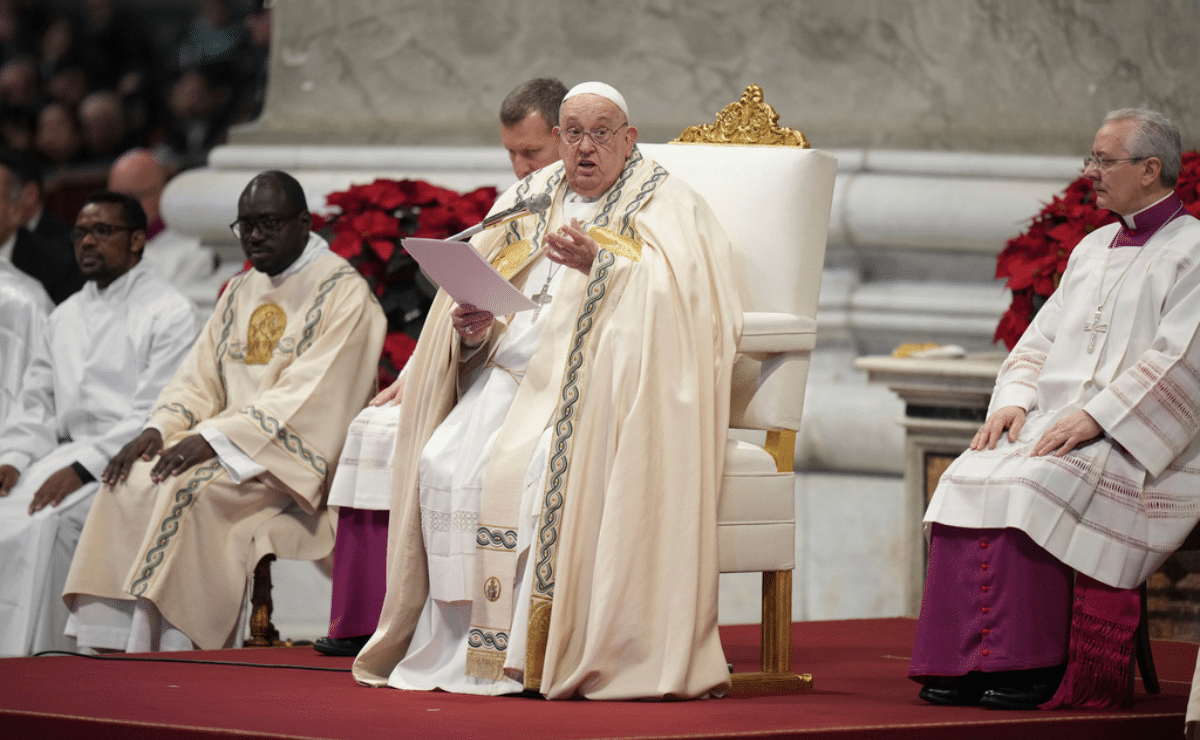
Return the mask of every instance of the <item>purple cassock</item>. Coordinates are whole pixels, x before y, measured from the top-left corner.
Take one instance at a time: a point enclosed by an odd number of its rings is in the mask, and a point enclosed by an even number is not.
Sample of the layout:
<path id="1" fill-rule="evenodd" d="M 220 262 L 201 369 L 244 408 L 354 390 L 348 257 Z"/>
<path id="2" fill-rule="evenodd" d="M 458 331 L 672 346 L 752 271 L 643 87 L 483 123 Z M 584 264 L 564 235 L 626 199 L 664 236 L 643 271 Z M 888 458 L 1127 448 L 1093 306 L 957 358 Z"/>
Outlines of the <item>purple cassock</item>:
<path id="1" fill-rule="evenodd" d="M 333 588 L 329 637 L 339 639 L 373 634 L 378 624 L 386 591 L 386 558 L 389 510 L 366 510 L 343 506 L 339 510 L 332 574 Z"/>
<path id="2" fill-rule="evenodd" d="M 1071 621 L 1072 571 L 1016 528 L 966 529 L 933 523 L 930 560 L 908 676 L 919 681 L 922 676 L 963 676 L 972 671 L 993 672 L 1057 666 L 1066 662 Z"/>

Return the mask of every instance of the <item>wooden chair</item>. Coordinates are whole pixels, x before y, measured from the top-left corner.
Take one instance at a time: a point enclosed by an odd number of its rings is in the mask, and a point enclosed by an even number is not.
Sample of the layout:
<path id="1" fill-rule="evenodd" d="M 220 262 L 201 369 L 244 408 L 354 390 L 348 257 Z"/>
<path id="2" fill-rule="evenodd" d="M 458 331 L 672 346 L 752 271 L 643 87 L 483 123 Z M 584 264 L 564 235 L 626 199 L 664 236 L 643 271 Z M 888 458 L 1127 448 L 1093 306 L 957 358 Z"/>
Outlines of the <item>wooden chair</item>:
<path id="1" fill-rule="evenodd" d="M 750 85 L 740 100 L 722 110 L 714 124 L 687 129 L 675 143 L 640 145 L 643 152 L 698 191 L 711 206 L 733 242 L 736 276 L 744 312 L 744 328 L 734 369 L 731 420 L 733 429 L 758 430 L 762 443 L 732 437 L 727 446 L 718 515 L 720 572 L 761 572 L 763 583 L 761 671 L 733 676 L 734 694 L 794 691 L 812 687 L 812 677 L 791 671 L 792 572 L 795 565 L 794 459 L 795 440 L 803 408 L 805 384 L 816 333 L 816 313 L 837 160 L 826 152 L 810 149 L 801 132 L 777 127 L 775 111 L 764 102 L 761 87 Z"/>
<path id="2" fill-rule="evenodd" d="M 306 513 L 293 503 L 279 515 L 267 520 L 255 533 L 252 544 L 254 569 L 250 576 L 250 595 L 249 636 L 243 643 L 243 647 L 274 647 L 295 645 L 291 640 L 282 640 L 272 622 L 273 602 L 270 564 L 277 558 L 304 560 L 320 560 L 332 554 L 334 539 L 333 517 L 326 508 L 312 515 Z"/>

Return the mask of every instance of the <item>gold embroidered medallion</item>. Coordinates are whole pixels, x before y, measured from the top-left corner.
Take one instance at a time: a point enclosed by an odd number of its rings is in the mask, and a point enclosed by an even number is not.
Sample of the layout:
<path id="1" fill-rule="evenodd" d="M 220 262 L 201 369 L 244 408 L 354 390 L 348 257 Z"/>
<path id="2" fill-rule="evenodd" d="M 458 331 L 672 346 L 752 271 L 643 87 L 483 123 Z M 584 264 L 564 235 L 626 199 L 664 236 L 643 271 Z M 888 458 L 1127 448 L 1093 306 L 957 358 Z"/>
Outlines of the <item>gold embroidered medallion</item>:
<path id="1" fill-rule="evenodd" d="M 531 241 L 527 239 L 522 240 L 506 245 L 490 263 L 507 281 L 511 278 L 530 255 L 533 249 Z"/>
<path id="2" fill-rule="evenodd" d="M 501 583 L 497 577 L 488 577 L 484 584 L 484 594 L 488 601 L 495 601 L 501 596 Z"/>
<path id="3" fill-rule="evenodd" d="M 285 311 L 278 305 L 269 302 L 255 309 L 249 320 L 245 361 L 247 365 L 256 364 L 264 365 L 269 363 L 275 348 L 286 327 L 287 319 Z"/>

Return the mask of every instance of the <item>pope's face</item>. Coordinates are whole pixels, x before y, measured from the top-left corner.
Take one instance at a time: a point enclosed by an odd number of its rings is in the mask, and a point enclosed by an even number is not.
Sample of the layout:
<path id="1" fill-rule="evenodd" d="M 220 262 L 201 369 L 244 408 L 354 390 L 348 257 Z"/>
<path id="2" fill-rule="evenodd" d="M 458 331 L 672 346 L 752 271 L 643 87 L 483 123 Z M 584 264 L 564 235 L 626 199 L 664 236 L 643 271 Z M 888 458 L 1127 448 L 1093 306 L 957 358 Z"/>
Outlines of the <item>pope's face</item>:
<path id="1" fill-rule="evenodd" d="M 521 121 L 512 126 L 502 126 L 502 142 L 510 158 L 514 173 L 520 180 L 533 172 L 559 160 L 558 142 L 551 127 L 537 110 L 531 110 Z"/>
<path id="2" fill-rule="evenodd" d="M 1094 164 L 1086 168 L 1084 175 L 1092 180 L 1098 207 L 1123 215 L 1134 214 L 1148 204 L 1147 190 L 1158 179 L 1155 173 L 1148 171 L 1148 161 L 1126 161 L 1131 157 L 1128 143 L 1137 126 L 1136 120 L 1118 120 L 1105 123 L 1096 134 L 1092 150 L 1092 158 L 1109 161 L 1105 168 Z"/>
<path id="3" fill-rule="evenodd" d="M 302 254 L 307 244 L 312 216 L 306 211 L 298 210 L 288 199 L 282 187 L 271 177 L 256 177 L 243 192 L 238 202 L 238 219 L 241 230 L 241 245 L 247 258 L 256 270 L 272 276 L 280 274 Z"/>
<path id="4" fill-rule="evenodd" d="M 567 181 L 573 191 L 588 198 L 600 195 L 615 183 L 632 153 L 637 139 L 637 129 L 627 124 L 626 116 L 616 104 L 606 98 L 592 94 L 581 94 L 565 100 L 560 111 L 560 124 L 554 131 L 559 138 L 559 151 L 564 164 Z M 567 141 L 566 131 L 593 132 L 603 129 L 614 132 L 611 140 L 603 145 L 597 144 L 590 135 L 583 134 L 575 144 Z"/>

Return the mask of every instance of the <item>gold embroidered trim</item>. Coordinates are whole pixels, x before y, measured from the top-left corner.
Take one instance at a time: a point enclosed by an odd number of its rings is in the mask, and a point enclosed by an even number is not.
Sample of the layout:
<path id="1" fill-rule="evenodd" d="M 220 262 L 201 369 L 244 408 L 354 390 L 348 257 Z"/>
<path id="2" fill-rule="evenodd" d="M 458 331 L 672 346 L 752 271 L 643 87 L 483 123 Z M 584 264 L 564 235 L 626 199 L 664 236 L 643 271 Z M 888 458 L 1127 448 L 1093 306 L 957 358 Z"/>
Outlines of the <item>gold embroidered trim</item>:
<path id="1" fill-rule="evenodd" d="M 718 113 L 714 124 L 687 127 L 673 143 L 687 143 L 794 146 L 809 149 L 810 145 L 802 132 L 790 128 L 777 126 L 779 117 L 771 105 L 765 103 L 763 90 L 759 85 L 751 84 L 745 89 L 740 100 L 728 105 Z"/>
<path id="2" fill-rule="evenodd" d="M 533 250 L 532 242 L 527 238 L 522 240 L 506 245 L 491 262 L 492 266 L 507 280 L 512 278 L 522 263 L 526 260 Z"/>
<path id="3" fill-rule="evenodd" d="M 276 345 L 283 334 L 287 323 L 287 315 L 281 307 L 271 302 L 255 309 L 250 318 L 248 328 L 246 357 L 245 361 L 247 365 L 255 364 L 264 365 L 269 363 Z"/>
<path id="4" fill-rule="evenodd" d="M 524 687 L 529 690 L 540 690 L 542 681 L 552 606 L 552 602 L 547 599 L 540 599 L 535 597 L 531 603 L 531 609 L 528 622 L 528 628 Z"/>
<path id="5" fill-rule="evenodd" d="M 645 243 L 639 238 L 632 238 L 621 235 L 607 229 L 593 226 L 588 233 L 596 241 L 600 248 L 610 251 L 617 255 L 636 262 L 640 261 L 642 250 Z"/>

